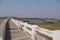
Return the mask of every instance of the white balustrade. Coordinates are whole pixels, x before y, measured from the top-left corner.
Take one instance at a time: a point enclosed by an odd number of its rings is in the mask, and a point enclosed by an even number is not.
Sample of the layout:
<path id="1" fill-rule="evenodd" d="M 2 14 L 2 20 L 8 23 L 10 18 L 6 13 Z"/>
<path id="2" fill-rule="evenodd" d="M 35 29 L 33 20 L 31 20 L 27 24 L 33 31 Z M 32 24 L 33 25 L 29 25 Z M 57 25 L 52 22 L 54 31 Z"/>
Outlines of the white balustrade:
<path id="1" fill-rule="evenodd" d="M 23 22 L 17 21 L 19 20 L 11 19 L 18 27 L 20 24 L 20 27 L 23 25 L 22 29 L 26 32 L 28 32 L 31 36 L 31 38 L 35 40 L 35 37 L 34 36 L 36 31 L 40 32 L 41 33 L 50 37 L 54 40 L 60 40 L 60 30 L 56 31 L 55 29 L 54 31 L 43 28 L 36 26 L 38 25 L 33 25 Z M 30 29 L 29 30 L 29 28 L 30 28 Z"/>

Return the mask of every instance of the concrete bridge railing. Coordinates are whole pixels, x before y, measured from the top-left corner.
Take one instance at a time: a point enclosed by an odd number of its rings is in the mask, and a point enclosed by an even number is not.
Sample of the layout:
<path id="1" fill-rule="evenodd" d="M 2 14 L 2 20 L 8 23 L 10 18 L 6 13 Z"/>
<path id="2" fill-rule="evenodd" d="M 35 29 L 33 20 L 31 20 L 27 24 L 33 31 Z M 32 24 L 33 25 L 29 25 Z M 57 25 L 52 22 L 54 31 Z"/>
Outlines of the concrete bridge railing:
<path id="1" fill-rule="evenodd" d="M 21 29 L 29 34 L 33 40 L 35 40 L 35 36 L 36 32 L 37 32 L 41 33 L 50 37 L 54 40 L 60 40 L 60 30 L 54 30 L 54 31 L 43 28 L 36 26 L 38 25 L 33 25 L 23 22 L 17 21 L 19 20 L 11 19 L 11 21 L 19 27 L 21 27 Z"/>

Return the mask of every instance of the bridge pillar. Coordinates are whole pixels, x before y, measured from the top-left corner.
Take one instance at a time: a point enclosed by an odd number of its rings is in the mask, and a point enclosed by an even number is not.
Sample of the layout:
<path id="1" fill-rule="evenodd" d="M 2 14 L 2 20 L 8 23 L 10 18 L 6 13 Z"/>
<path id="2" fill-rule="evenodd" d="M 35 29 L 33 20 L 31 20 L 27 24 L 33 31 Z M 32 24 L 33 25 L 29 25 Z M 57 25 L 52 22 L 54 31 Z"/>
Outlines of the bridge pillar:
<path id="1" fill-rule="evenodd" d="M 52 38 L 53 36 L 53 40 L 60 40 L 60 30 L 55 30 L 53 33 Z"/>

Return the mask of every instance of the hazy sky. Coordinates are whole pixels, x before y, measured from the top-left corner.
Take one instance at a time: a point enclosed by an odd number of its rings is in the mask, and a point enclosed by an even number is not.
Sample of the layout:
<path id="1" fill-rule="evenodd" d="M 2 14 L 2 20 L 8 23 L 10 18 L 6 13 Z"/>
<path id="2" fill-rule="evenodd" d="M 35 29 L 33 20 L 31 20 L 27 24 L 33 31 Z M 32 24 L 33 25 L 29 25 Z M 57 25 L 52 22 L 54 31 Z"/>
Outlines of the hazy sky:
<path id="1" fill-rule="evenodd" d="M 60 18 L 60 0 L 0 0 L 0 16 L 11 16 L 24 17 L 47 17 L 56 18 Z"/>

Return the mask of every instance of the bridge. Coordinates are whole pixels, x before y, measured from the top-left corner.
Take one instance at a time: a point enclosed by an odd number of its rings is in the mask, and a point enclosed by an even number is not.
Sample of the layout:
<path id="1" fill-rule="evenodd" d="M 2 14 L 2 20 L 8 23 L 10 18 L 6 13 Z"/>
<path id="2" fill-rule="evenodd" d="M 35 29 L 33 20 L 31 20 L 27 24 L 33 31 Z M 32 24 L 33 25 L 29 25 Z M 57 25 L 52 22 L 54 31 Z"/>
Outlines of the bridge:
<path id="1" fill-rule="evenodd" d="M 36 25 L 32 25 L 25 22 L 20 21 L 12 18 L 7 18 L 9 19 L 5 19 L 1 25 L 0 30 L 0 40 L 48 40 L 44 38 L 37 34 L 40 33 L 49 37 L 53 39 L 51 40 L 60 40 L 60 30 L 52 30 L 54 31 L 43 28 L 39 27 Z"/>

